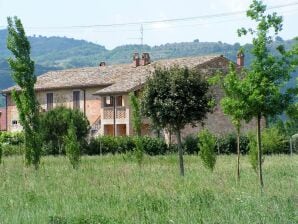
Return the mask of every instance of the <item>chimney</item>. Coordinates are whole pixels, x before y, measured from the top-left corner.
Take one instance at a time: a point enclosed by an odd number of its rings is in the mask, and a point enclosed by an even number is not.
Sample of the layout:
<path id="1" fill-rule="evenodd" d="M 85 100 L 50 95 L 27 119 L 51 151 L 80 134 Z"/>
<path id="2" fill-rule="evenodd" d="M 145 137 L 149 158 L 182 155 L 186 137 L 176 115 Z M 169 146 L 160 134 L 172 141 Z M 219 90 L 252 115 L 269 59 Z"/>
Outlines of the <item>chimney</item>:
<path id="1" fill-rule="evenodd" d="M 100 62 L 99 66 L 102 67 L 106 66 L 106 64 L 103 60 L 102 62 Z"/>
<path id="2" fill-rule="evenodd" d="M 149 53 L 144 53 L 142 54 L 141 65 L 144 66 L 150 64 L 150 57 Z"/>
<path id="3" fill-rule="evenodd" d="M 133 58 L 133 65 L 134 67 L 138 67 L 140 65 L 140 61 L 139 54 L 138 53 L 134 53 Z"/>
<path id="4" fill-rule="evenodd" d="M 244 65 L 244 54 L 243 49 L 240 49 L 237 54 L 237 65 L 243 67 Z"/>

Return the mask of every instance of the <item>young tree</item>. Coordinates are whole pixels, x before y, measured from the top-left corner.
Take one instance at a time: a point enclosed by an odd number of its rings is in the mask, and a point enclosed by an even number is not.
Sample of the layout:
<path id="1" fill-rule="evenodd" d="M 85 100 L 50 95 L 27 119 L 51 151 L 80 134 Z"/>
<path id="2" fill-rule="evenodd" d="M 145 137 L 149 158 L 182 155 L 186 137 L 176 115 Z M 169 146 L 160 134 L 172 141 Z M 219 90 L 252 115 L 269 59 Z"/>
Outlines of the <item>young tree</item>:
<path id="1" fill-rule="evenodd" d="M 30 57 L 30 44 L 26 36 L 21 20 L 16 17 L 13 18 L 9 17 L 7 19 L 8 23 L 8 27 L 7 48 L 11 51 L 14 56 L 8 59 L 8 62 L 12 71 L 12 78 L 20 88 L 19 90 L 15 90 L 12 92 L 12 96 L 16 104 L 19 114 L 19 118 L 25 134 L 25 156 L 27 165 L 33 164 L 37 170 L 40 161 L 41 143 L 38 131 L 39 127 L 38 109 L 39 108 L 34 89 L 34 85 L 36 82 L 36 77 L 34 74 L 34 63 Z"/>
<path id="2" fill-rule="evenodd" d="M 76 169 L 79 167 L 81 151 L 80 145 L 77 138 L 75 125 L 71 122 L 67 131 L 67 134 L 65 138 L 66 148 L 66 154 L 68 157 L 73 168 Z"/>
<path id="3" fill-rule="evenodd" d="M 229 67 L 229 71 L 227 75 L 223 78 L 223 82 L 221 84 L 225 94 L 221 101 L 221 105 L 224 113 L 230 116 L 232 122 L 236 130 L 237 134 L 237 177 L 238 183 L 240 180 L 240 135 L 241 123 L 246 117 L 247 105 L 245 99 L 247 94 L 243 90 L 243 84 L 241 78 L 236 70 L 235 65 L 231 63 Z M 243 53 L 242 51 L 238 53 Z"/>
<path id="4" fill-rule="evenodd" d="M 141 121 L 142 117 L 141 112 L 139 99 L 137 98 L 133 92 L 129 94 L 129 97 L 132 110 L 132 120 L 133 128 L 137 136 L 141 136 L 141 125 L 142 125 Z"/>
<path id="5" fill-rule="evenodd" d="M 203 162 L 204 166 L 212 171 L 213 171 L 216 161 L 216 155 L 215 151 L 216 145 L 216 138 L 209 130 L 205 129 L 198 134 L 199 143 L 198 144 L 199 150 L 200 148 L 199 155 Z"/>
<path id="6" fill-rule="evenodd" d="M 270 14 L 266 14 L 266 6 L 260 1 L 254 0 L 247 12 L 247 16 L 257 23 L 256 29 L 249 28 L 249 29 L 242 28 L 238 30 L 238 35 L 241 36 L 250 33 L 253 37 L 253 42 L 252 53 L 254 59 L 249 67 L 243 80 L 243 92 L 249 93 L 245 101 L 248 105 L 246 112 L 246 119 L 250 120 L 253 118 L 257 118 L 257 137 L 258 159 L 259 179 L 261 187 L 263 188 L 262 159 L 261 136 L 261 121 L 262 117 L 274 116 L 283 112 L 293 99 L 293 94 L 290 92 L 282 93 L 280 90 L 281 85 L 290 79 L 290 75 L 293 70 L 294 66 L 296 50 L 286 51 L 282 45 L 276 48 L 280 55 L 275 56 L 269 52 L 268 46 L 272 41 L 272 31 L 276 36 L 282 29 L 282 18 L 275 13 Z"/>
<path id="7" fill-rule="evenodd" d="M 132 120 L 133 128 L 137 136 L 134 138 L 135 146 L 135 154 L 139 165 L 141 165 L 143 160 L 144 154 L 144 149 L 141 137 L 142 118 L 140 104 L 139 100 L 133 92 L 129 94 L 129 97 L 132 110 Z"/>
<path id="8" fill-rule="evenodd" d="M 183 150 L 181 144 L 181 130 L 188 124 L 194 125 L 198 122 L 202 122 L 206 117 L 206 113 L 211 112 L 212 106 L 210 102 L 212 98 L 208 93 L 209 85 L 207 81 L 201 76 L 197 70 L 189 70 L 188 68 L 175 66 L 170 68 L 156 68 L 152 76 L 148 81 L 143 94 L 142 106 L 143 106 L 144 115 L 150 118 L 153 123 L 159 127 L 164 128 L 169 128 L 175 132 L 179 150 L 179 155 L 180 173 L 183 177 L 184 175 Z"/>

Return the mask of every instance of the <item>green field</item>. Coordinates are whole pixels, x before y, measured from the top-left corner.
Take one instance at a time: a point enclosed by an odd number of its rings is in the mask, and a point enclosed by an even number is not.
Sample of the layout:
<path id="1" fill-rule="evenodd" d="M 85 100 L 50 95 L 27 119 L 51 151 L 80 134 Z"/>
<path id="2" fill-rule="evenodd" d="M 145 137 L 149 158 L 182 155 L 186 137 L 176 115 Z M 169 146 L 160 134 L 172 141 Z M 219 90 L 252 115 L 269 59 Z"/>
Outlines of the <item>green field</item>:
<path id="1" fill-rule="evenodd" d="M 241 159 L 241 183 L 236 185 L 235 178 L 236 156 L 219 156 L 213 173 L 205 169 L 197 156 L 185 156 L 186 174 L 184 178 L 179 177 L 177 156 L 173 155 L 154 157 L 146 157 L 142 169 L 128 156 L 123 155 L 111 156 L 83 157 L 81 165 L 79 170 L 73 170 L 66 157 L 44 157 L 40 168 L 37 172 L 32 168 L 25 168 L 22 157 L 4 157 L 4 163 L 0 165 L 0 223 L 122 223 L 219 223 L 233 223 L 237 224 L 260 223 L 280 224 L 298 223 L 298 155 L 291 157 L 286 155 L 266 157 L 264 164 L 264 176 L 265 188 L 261 196 L 256 174 L 251 168 L 246 157 Z"/>

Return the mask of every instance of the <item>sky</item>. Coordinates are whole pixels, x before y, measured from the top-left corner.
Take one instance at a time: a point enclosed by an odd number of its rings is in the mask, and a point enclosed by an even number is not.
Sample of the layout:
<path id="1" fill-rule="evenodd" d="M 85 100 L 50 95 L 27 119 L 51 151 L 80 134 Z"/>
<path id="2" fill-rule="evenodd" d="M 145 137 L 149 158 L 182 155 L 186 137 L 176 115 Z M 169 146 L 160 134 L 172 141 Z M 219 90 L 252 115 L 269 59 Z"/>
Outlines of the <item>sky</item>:
<path id="1" fill-rule="evenodd" d="M 149 0 L 117 0 L 83 0 L 0 0 L 0 29 L 6 28 L 7 24 L 6 20 L 7 16 L 18 16 L 22 21 L 26 31 L 27 35 L 58 36 L 64 36 L 78 39 L 82 39 L 102 45 L 108 49 L 112 49 L 118 46 L 126 44 L 141 44 L 141 23 L 143 22 L 143 43 L 151 46 L 177 42 L 186 42 L 198 39 L 202 42 L 209 41 L 232 43 L 238 42 L 242 44 L 252 41 L 249 37 L 238 37 L 236 32 L 238 27 L 252 27 L 255 25 L 245 16 L 245 12 L 252 0 Z M 297 4 L 272 10 L 283 16 L 284 20 L 284 30 L 278 35 L 285 39 L 289 39 L 298 36 L 297 22 L 298 22 L 298 0 L 263 0 L 268 7 L 293 3 Z M 207 17 L 177 22 L 165 22 L 145 23 L 144 21 L 156 21 L 180 18 L 199 17 L 201 16 L 227 13 L 232 12 L 241 12 L 233 15 L 209 18 L 211 17 Z M 122 23 L 139 23 L 134 25 L 116 26 L 79 27 L 83 26 L 114 24 Z"/>

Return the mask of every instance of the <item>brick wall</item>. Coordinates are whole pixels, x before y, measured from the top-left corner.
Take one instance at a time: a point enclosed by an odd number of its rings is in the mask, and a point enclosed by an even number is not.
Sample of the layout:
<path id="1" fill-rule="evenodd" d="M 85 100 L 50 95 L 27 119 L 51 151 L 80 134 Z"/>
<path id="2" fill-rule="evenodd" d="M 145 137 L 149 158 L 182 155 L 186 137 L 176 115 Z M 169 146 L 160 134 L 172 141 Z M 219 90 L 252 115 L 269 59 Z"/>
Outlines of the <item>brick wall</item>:
<path id="1" fill-rule="evenodd" d="M 7 108 L 3 107 L 1 108 L 0 109 L 1 114 L 0 123 L 0 131 L 5 131 L 6 129 L 6 109 Z"/>
<path id="2" fill-rule="evenodd" d="M 36 93 L 36 95 L 42 111 L 47 111 L 47 103 L 46 101 L 47 97 L 47 93 L 53 93 L 53 107 L 63 106 L 69 108 L 73 108 L 73 91 L 80 91 L 80 110 L 85 113 L 91 125 L 99 118 L 101 105 L 99 96 L 92 95 L 101 88 L 86 88 L 85 90 L 81 89 L 70 89 L 47 91 L 40 91 Z M 19 117 L 17 109 L 15 104 L 12 100 L 10 95 L 8 93 L 7 98 L 8 102 L 7 113 L 7 118 L 8 128 L 7 126 L 8 131 L 19 131 L 23 129 L 19 123 Z M 85 98 L 85 103 L 84 101 Z"/>

